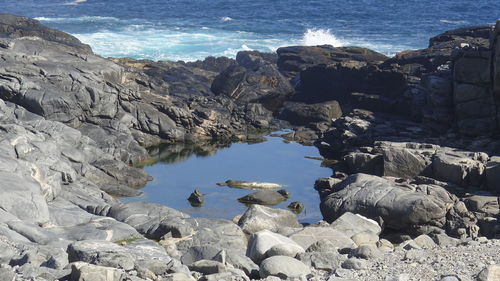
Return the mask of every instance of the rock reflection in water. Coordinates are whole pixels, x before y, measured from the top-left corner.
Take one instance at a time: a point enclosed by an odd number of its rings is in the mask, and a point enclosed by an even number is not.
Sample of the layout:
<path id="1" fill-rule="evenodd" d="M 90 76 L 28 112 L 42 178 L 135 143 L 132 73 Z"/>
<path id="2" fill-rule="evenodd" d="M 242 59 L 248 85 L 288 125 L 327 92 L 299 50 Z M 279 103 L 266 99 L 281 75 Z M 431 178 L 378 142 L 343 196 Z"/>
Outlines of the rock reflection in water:
<path id="1" fill-rule="evenodd" d="M 320 177 L 326 177 L 332 175 L 332 170 L 321 166 L 321 161 L 305 158 L 305 156 L 319 156 L 318 150 L 311 146 L 305 146 L 295 143 L 286 143 L 279 137 L 266 137 L 266 141 L 258 143 L 216 143 L 176 144 L 152 148 L 150 152 L 153 159 L 142 164 L 146 170 L 155 179 L 143 188 L 144 196 L 124 200 L 139 200 L 163 204 L 178 209 L 195 217 L 225 218 L 230 219 L 245 212 L 247 206 L 237 200 L 256 191 L 216 185 L 229 179 L 237 179 L 242 181 L 275 183 L 282 185 L 284 189 L 290 192 L 291 197 L 273 207 L 286 209 L 290 202 L 297 201 L 304 203 L 307 212 L 299 213 L 299 219 L 304 222 L 315 222 L 322 218 L 319 209 L 319 197 L 313 186 L 316 179 Z M 204 197 L 203 205 L 197 206 L 192 206 L 187 199 L 196 188 Z"/>

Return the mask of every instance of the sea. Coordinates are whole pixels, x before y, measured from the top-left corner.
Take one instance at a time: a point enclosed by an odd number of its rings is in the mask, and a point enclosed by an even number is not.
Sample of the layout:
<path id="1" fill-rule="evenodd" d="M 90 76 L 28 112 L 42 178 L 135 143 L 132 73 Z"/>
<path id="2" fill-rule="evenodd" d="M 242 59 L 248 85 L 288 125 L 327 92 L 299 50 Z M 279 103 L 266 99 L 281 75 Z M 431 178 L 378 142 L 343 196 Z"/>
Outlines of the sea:
<path id="1" fill-rule="evenodd" d="M 72 34 L 92 47 L 95 53 L 108 57 L 127 57 L 156 60 L 175 60 L 193 61 L 209 56 L 223 56 L 234 57 L 240 50 L 255 50 L 274 53 L 278 47 L 294 45 L 314 45 L 329 44 L 335 46 L 355 45 L 370 48 L 388 55 L 409 49 L 426 48 L 429 38 L 447 30 L 476 25 L 493 25 L 500 16 L 500 0 L 290 0 L 0 0 L 0 13 L 10 13 L 34 18 L 46 25 Z"/>

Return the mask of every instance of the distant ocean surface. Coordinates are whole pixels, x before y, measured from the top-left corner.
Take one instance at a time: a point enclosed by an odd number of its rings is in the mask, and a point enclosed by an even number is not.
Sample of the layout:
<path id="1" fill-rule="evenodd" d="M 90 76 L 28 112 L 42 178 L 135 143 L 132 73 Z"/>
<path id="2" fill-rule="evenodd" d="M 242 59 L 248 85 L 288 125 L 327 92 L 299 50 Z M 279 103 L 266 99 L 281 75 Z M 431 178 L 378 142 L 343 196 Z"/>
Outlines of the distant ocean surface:
<path id="1" fill-rule="evenodd" d="M 256 50 L 271 52 L 282 46 L 330 44 L 336 46 L 356 45 L 371 48 L 389 55 L 403 50 L 427 47 L 429 38 L 444 31 L 466 26 L 492 24 L 500 17 L 500 0 L 320 0 L 130 0 L 0 0 L 0 13 L 11 13 L 36 18 L 44 24 L 71 33 L 90 46 L 101 56 L 142 58 L 156 60 L 195 60 L 210 56 L 225 56 L 234 57 L 239 50 Z"/>

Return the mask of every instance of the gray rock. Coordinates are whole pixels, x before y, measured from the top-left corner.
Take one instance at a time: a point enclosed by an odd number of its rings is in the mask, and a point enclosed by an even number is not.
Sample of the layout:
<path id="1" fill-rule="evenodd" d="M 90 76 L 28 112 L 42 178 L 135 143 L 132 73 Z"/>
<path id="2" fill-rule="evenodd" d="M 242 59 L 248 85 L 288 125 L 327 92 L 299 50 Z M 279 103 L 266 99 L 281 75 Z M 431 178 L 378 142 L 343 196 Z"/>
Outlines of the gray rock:
<path id="1" fill-rule="evenodd" d="M 496 191 L 500 190 L 499 181 L 500 183 L 500 157 L 496 156 L 493 156 L 487 164 L 486 167 L 485 173 L 486 177 L 487 185 L 490 190 L 496 190 Z"/>
<path id="2" fill-rule="evenodd" d="M 127 249 L 111 242 L 103 241 L 95 241 L 88 240 L 84 241 L 78 241 L 69 245 L 68 250 L 68 258 L 70 262 L 75 262 L 80 261 L 102 266 L 120 268 L 125 270 L 129 270 L 133 269 L 135 265 L 133 256 L 132 256 Z"/>
<path id="3" fill-rule="evenodd" d="M 192 227 L 194 233 L 190 237 L 190 239 L 183 239 L 176 244 L 178 250 L 184 253 L 192 246 L 209 245 L 220 248 L 221 250 L 232 251 L 243 254 L 245 253 L 247 247 L 248 241 L 246 236 L 239 226 L 228 220 L 218 219 L 194 218 L 181 220 L 182 222 Z"/>
<path id="4" fill-rule="evenodd" d="M 491 265 L 485 268 L 478 274 L 477 279 L 479 281 L 490 281 L 499 280 L 500 278 L 500 266 L 496 264 L 495 265 Z"/>
<path id="5" fill-rule="evenodd" d="M 192 276 L 184 273 L 173 273 L 165 276 L 164 280 L 167 281 L 197 281 Z"/>
<path id="6" fill-rule="evenodd" d="M 417 245 L 421 247 L 423 249 L 432 249 L 436 247 L 436 244 L 432 238 L 427 235 L 421 235 L 413 239 Z"/>
<path id="7" fill-rule="evenodd" d="M 348 212 L 358 213 L 372 219 L 378 219 L 382 218 L 387 227 L 398 230 L 405 230 L 410 229 L 414 226 L 430 225 L 435 226 L 443 226 L 446 220 L 447 206 L 440 195 L 441 189 L 446 194 L 445 190 L 439 187 L 433 187 L 437 191 L 435 196 L 420 192 L 413 191 L 407 187 L 394 185 L 379 177 L 363 174 L 356 174 L 350 176 L 339 185 L 341 190 L 327 196 L 321 203 L 320 208 L 325 220 L 330 221 L 334 221 L 341 214 Z M 420 206 L 415 209 L 414 206 Z"/>
<path id="8" fill-rule="evenodd" d="M 140 233 L 151 239 L 158 239 L 167 233 L 172 233 L 172 237 L 183 237 L 192 234 L 193 230 L 190 224 L 189 224 L 182 219 L 188 218 L 189 216 L 176 210 L 167 207 L 152 203 L 140 202 L 131 202 L 129 203 L 124 203 L 112 206 L 108 215 L 135 228 Z"/>
<path id="9" fill-rule="evenodd" d="M 309 246 L 306 250 L 306 252 L 337 252 L 338 250 L 338 246 L 333 242 L 327 239 L 321 239 L 317 241 Z"/>
<path id="10" fill-rule="evenodd" d="M 251 236 L 248 245 L 247 254 L 251 259 L 257 263 L 261 261 L 266 258 L 266 254 L 272 247 L 280 245 L 280 252 L 285 252 L 294 257 L 296 254 L 305 252 L 304 248 L 289 238 L 276 233 L 271 232 L 267 230 L 263 230 L 256 233 Z"/>
<path id="11" fill-rule="evenodd" d="M 358 233 L 352 236 L 351 238 L 358 246 L 367 245 L 375 245 L 378 240 L 379 240 L 379 236 L 369 231 L 364 232 Z"/>
<path id="12" fill-rule="evenodd" d="M 448 275 L 450 276 L 445 276 L 440 279 L 440 281 L 460 281 L 460 280 L 457 276 L 453 275 Z"/>
<path id="13" fill-rule="evenodd" d="M 442 150 L 438 150 L 434 156 L 432 165 L 434 177 L 439 180 L 450 182 L 464 186 L 469 185 L 478 186 L 482 183 L 485 170 L 485 166 L 483 162 L 489 157 L 482 153 L 469 153 L 456 150 L 444 149 Z"/>
<path id="14" fill-rule="evenodd" d="M 345 256 L 340 254 L 337 252 L 307 252 L 298 255 L 297 258 L 301 261 L 308 266 L 316 269 L 321 270 L 331 271 L 341 267 L 342 262 L 346 260 Z"/>
<path id="15" fill-rule="evenodd" d="M 431 158 L 423 155 L 432 155 L 436 149 L 431 145 L 426 145 L 410 143 L 380 142 L 378 142 L 375 149 L 383 155 L 383 175 L 410 179 L 422 175 L 428 175 L 430 172 Z"/>
<path id="16" fill-rule="evenodd" d="M 306 265 L 299 261 L 293 258 L 285 256 L 274 256 L 264 260 L 261 264 L 259 272 L 261 278 L 265 278 L 269 276 L 276 276 L 285 279 L 295 277 L 299 277 L 307 275 L 311 273 L 310 269 Z"/>
<path id="17" fill-rule="evenodd" d="M 356 270 L 362 270 L 367 268 L 368 266 L 367 261 L 363 259 L 351 258 L 350 258 L 346 260 L 341 264 L 342 268 Z"/>
<path id="18" fill-rule="evenodd" d="M 326 239 L 333 243 L 337 247 L 340 249 L 349 248 L 355 248 L 356 244 L 347 236 L 344 233 L 330 227 L 319 227 L 309 226 L 291 235 L 290 238 L 306 249 L 314 243 L 320 240 Z"/>
<path id="19" fill-rule="evenodd" d="M 278 232 L 281 228 L 286 227 L 291 227 L 296 228 L 301 227 L 297 219 L 296 215 L 292 212 L 287 210 L 279 209 L 275 209 L 263 206 L 257 205 L 253 205 L 249 207 L 249 208 L 238 221 L 238 225 L 242 228 L 243 231 L 249 234 L 252 234 L 264 229 L 269 230 L 273 232 Z"/>
<path id="20" fill-rule="evenodd" d="M 377 258 L 381 256 L 382 254 L 378 249 L 376 246 L 372 246 L 364 245 L 363 246 L 359 246 L 358 248 L 351 250 L 349 256 L 368 260 Z"/>
<path id="21" fill-rule="evenodd" d="M 357 152 L 353 152 L 346 155 L 343 159 L 346 164 L 348 169 L 350 173 L 364 173 L 378 175 L 382 175 L 383 161 L 382 157 L 380 155 L 376 155 L 367 153 Z"/>
<path id="22" fill-rule="evenodd" d="M 381 232 L 381 228 L 376 221 L 369 219 L 358 214 L 354 214 L 350 212 L 347 212 L 341 215 L 341 216 L 331 223 L 331 227 L 346 234 L 347 236 L 351 237 L 359 233 L 362 233 L 368 231 L 373 233 L 378 236 Z"/>
<path id="23" fill-rule="evenodd" d="M 205 274 L 205 275 L 218 273 L 227 272 L 228 270 L 227 266 L 220 262 L 211 260 L 200 260 L 188 265 L 188 268 L 192 271 L 196 271 Z"/>
<path id="24" fill-rule="evenodd" d="M 9 268 L 0 268 L 0 280 L 9 281 L 15 281 L 16 274 L 15 273 L 13 269 Z"/>
<path id="25" fill-rule="evenodd" d="M 95 265 L 84 263 L 79 262 L 77 263 L 73 263 L 71 269 L 71 280 L 80 281 L 85 281 L 89 280 L 98 281 L 120 281 L 124 280 L 126 275 L 122 270 L 114 268 Z"/>

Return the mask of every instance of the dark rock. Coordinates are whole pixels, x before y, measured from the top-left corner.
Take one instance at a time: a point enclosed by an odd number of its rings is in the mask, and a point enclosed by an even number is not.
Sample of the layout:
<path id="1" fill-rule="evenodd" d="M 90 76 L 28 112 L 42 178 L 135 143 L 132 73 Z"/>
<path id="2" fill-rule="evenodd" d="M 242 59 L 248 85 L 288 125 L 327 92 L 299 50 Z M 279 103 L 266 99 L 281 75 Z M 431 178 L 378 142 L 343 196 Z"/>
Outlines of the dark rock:
<path id="1" fill-rule="evenodd" d="M 304 204 L 300 202 L 294 201 L 295 202 L 291 202 L 287 207 L 289 209 L 293 212 L 297 214 L 299 214 L 304 210 L 305 206 Z"/>
<path id="2" fill-rule="evenodd" d="M 187 199 L 193 207 L 198 207 L 204 204 L 204 197 L 200 190 L 196 189 L 193 193 L 191 193 L 188 199 Z"/>
<path id="3" fill-rule="evenodd" d="M 77 38 L 64 32 L 47 27 L 41 24 L 36 20 L 24 17 L 21 17 L 8 14 L 0 14 L 0 37 L 18 38 L 25 37 L 38 37 L 44 40 L 55 42 L 75 48 L 84 53 L 93 53 L 89 45 L 81 43 Z"/>
<path id="4" fill-rule="evenodd" d="M 237 199 L 239 201 L 246 204 L 256 204 L 272 206 L 282 202 L 286 200 L 287 198 L 280 193 L 276 191 L 266 190 L 261 190 L 263 191 L 258 191 Z"/>
<path id="5" fill-rule="evenodd" d="M 279 116 L 280 119 L 288 121 L 294 125 L 307 125 L 310 123 L 327 122 L 331 122 L 332 119 L 338 118 L 342 116 L 342 110 L 338 102 L 334 101 L 327 102 L 315 104 L 308 104 L 292 102 L 285 102 Z"/>
<path id="6" fill-rule="evenodd" d="M 365 48 L 355 47 L 341 47 L 337 48 L 329 45 L 323 45 L 321 46 L 313 46 L 309 47 L 303 46 L 298 46 L 282 47 L 277 50 L 278 58 L 277 64 L 280 70 L 288 77 L 293 77 L 297 73 L 311 66 L 321 64 L 330 64 L 350 60 L 368 62 L 379 62 L 388 59 L 385 55 L 376 52 Z"/>

